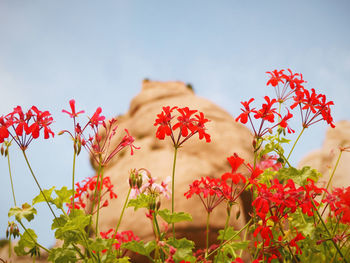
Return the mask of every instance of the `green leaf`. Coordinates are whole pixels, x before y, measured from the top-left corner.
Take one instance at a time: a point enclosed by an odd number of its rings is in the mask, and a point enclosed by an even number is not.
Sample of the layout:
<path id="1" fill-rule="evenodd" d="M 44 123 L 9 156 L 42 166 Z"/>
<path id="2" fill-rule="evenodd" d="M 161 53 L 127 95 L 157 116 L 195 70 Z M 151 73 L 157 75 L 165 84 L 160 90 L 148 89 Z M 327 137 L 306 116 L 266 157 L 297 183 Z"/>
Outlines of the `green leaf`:
<path id="1" fill-rule="evenodd" d="M 194 242 L 185 238 L 180 239 L 176 239 L 170 238 L 167 243 L 175 248 L 176 248 L 176 253 L 174 254 L 174 258 L 176 262 L 178 262 L 182 260 L 193 262 L 196 260 L 193 260 L 193 253 L 192 251 L 194 247 Z"/>
<path id="2" fill-rule="evenodd" d="M 219 236 L 216 238 L 219 240 L 228 240 L 232 238 L 234 236 L 236 237 L 232 240 L 236 240 L 240 239 L 240 237 L 237 230 L 236 232 L 233 227 L 228 227 L 226 230 L 226 232 L 223 230 L 219 230 Z M 225 236 L 224 233 L 224 231 L 225 232 Z"/>
<path id="3" fill-rule="evenodd" d="M 98 238 L 94 239 L 89 239 L 89 248 L 97 253 L 109 248 L 111 245 L 112 242 L 113 244 L 114 239 L 107 239 Z"/>
<path id="4" fill-rule="evenodd" d="M 71 248 L 54 248 L 50 250 L 50 254 L 49 255 L 48 260 L 57 263 L 72 263 L 77 262 L 76 253 L 76 251 Z"/>
<path id="5" fill-rule="evenodd" d="M 37 251 L 37 243 L 36 245 L 37 240 L 37 236 L 34 231 L 34 230 L 28 228 L 23 234 L 20 239 L 17 245 L 14 249 L 17 255 L 19 256 L 23 256 L 29 254 L 33 251 Z"/>
<path id="6" fill-rule="evenodd" d="M 16 207 L 11 208 L 8 213 L 8 217 L 10 217 L 14 215 L 17 221 L 21 221 L 22 218 L 26 218 L 29 222 L 30 221 L 33 219 L 34 219 L 34 214 L 37 214 L 37 210 L 33 207 L 27 203 L 26 203 L 22 205 L 22 208 Z"/>
<path id="7" fill-rule="evenodd" d="M 142 194 L 138 195 L 136 199 L 131 199 L 128 203 L 128 207 L 134 207 L 134 209 L 135 211 L 140 208 L 149 208 L 149 205 L 153 203 L 155 198 L 150 195 L 148 195 L 141 193 Z"/>
<path id="8" fill-rule="evenodd" d="M 306 166 L 299 170 L 293 167 L 285 168 L 283 168 L 278 171 L 278 179 L 280 180 L 287 181 L 288 179 L 292 179 L 295 183 L 301 186 L 303 186 L 307 184 L 307 179 L 311 179 L 316 182 L 318 181 L 318 178 L 322 176 L 318 171 L 308 166 Z"/>
<path id="9" fill-rule="evenodd" d="M 192 217 L 190 214 L 183 212 L 174 212 L 173 214 L 167 209 L 162 209 L 164 210 L 160 210 L 157 212 L 168 224 L 181 222 L 184 221 L 192 221 Z"/>
<path id="10" fill-rule="evenodd" d="M 70 201 L 70 199 L 73 194 L 73 190 L 68 190 L 66 186 L 65 186 L 58 190 L 55 190 L 55 192 L 57 196 L 58 197 L 54 199 L 53 202 L 56 206 L 56 207 L 60 209 L 63 208 L 63 204 L 65 203 L 69 203 Z"/>
<path id="11" fill-rule="evenodd" d="M 233 250 L 237 250 L 246 249 L 249 245 L 250 241 L 241 241 L 239 242 L 230 242 L 223 247 L 227 247 L 226 246 Z"/>
<path id="12" fill-rule="evenodd" d="M 145 244 L 143 241 L 129 241 L 131 242 L 123 243 L 121 246 L 121 247 L 145 256 L 147 256 L 149 257 L 151 252 L 156 248 L 156 243 L 155 241 L 151 241 Z"/>
<path id="13" fill-rule="evenodd" d="M 52 198 L 51 196 L 53 191 L 55 187 L 54 185 L 52 188 L 48 189 L 45 190 L 45 189 L 36 196 L 32 201 L 32 205 L 37 204 L 35 203 L 45 202 L 46 202 L 46 201 L 42 193 L 44 193 L 45 196 L 48 202 L 52 202 Z"/>
<path id="14" fill-rule="evenodd" d="M 52 225 L 52 229 L 57 229 L 55 232 L 55 237 L 58 239 L 64 240 L 66 246 L 69 244 L 77 242 L 78 243 L 82 243 L 84 239 L 82 235 L 86 235 L 85 227 L 89 225 L 91 215 L 87 215 L 81 210 L 72 210 L 68 217 L 61 215 L 57 220 L 55 219 Z"/>

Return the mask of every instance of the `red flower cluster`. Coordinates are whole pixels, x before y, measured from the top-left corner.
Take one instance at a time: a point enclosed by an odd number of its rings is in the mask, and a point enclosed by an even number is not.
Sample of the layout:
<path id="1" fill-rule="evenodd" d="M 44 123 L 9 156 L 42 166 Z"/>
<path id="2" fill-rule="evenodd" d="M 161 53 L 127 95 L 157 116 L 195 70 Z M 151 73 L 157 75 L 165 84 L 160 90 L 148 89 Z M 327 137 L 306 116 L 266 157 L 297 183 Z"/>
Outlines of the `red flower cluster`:
<path id="1" fill-rule="evenodd" d="M 283 70 L 274 70 L 271 72 L 265 72 L 271 75 L 266 85 L 268 86 L 271 85 L 274 87 L 277 99 L 278 102 L 282 103 L 290 98 L 294 91 L 301 89 L 304 86 L 301 84 L 305 83 L 305 82 L 301 73 L 295 73 L 293 74 L 291 70 L 287 69 L 289 73 L 289 75 L 285 74 Z"/>
<path id="2" fill-rule="evenodd" d="M 350 225 L 350 186 L 346 188 L 335 188 L 331 194 L 323 201 L 329 204 L 332 212 L 334 213 L 334 216 L 340 216 L 340 222 Z"/>
<path id="3" fill-rule="evenodd" d="M 102 186 L 100 178 L 98 184 L 96 179 L 101 177 L 96 176 L 87 178 L 82 181 L 75 184 L 76 186 L 74 198 L 75 198 L 74 207 L 76 209 L 94 209 L 91 207 L 87 208 L 87 204 L 91 204 L 93 203 L 97 204 L 98 200 L 98 194 L 94 194 L 96 187 L 96 183 L 97 185 L 97 193 L 101 191 L 100 200 L 100 204 L 101 204 L 100 208 L 108 206 L 109 200 L 117 198 L 117 196 L 113 190 L 114 185 L 112 185 L 109 177 L 104 177 L 102 181 Z M 71 203 L 67 205 L 70 211 L 72 208 L 73 203 L 71 198 Z M 93 214 L 97 212 L 98 211 L 89 211 L 90 214 Z"/>
<path id="4" fill-rule="evenodd" d="M 53 123 L 53 119 L 48 111 L 40 111 L 37 107 L 33 106 L 25 113 L 23 112 L 21 107 L 17 106 L 13 111 L 5 116 L 0 116 L 0 143 L 3 143 L 6 138 L 11 137 L 17 144 L 22 150 L 26 150 L 29 145 L 33 140 L 38 138 L 42 129 L 44 132 L 44 138 L 48 139 L 51 135 L 53 138 L 54 134 L 49 126 Z"/>
<path id="5" fill-rule="evenodd" d="M 211 212 L 215 207 L 225 200 L 231 204 L 235 202 L 243 191 L 247 188 L 250 183 L 254 182 L 254 179 L 262 173 L 263 171 L 258 168 L 253 169 L 250 164 L 245 164 L 244 159 L 240 158 L 236 153 L 227 158 L 227 159 L 231 166 L 231 172 L 226 172 L 219 178 L 202 177 L 200 180 L 195 180 L 189 187 L 191 188 L 184 194 L 187 199 L 192 197 L 195 194 L 199 196 L 207 212 Z M 247 180 L 242 174 L 237 171 L 243 163 L 250 174 L 249 180 L 246 185 Z M 241 181 L 245 186 L 240 186 Z"/>
<path id="6" fill-rule="evenodd" d="M 253 234 L 256 238 L 259 234 L 263 241 L 264 253 L 261 254 L 275 254 L 276 256 L 280 255 L 276 248 L 283 246 L 295 247 L 297 255 L 302 253 L 296 242 L 306 238 L 296 230 L 296 237 L 285 243 L 282 242 L 282 237 L 277 238 L 280 241 L 275 241 L 274 234 L 272 225 L 268 221 L 284 225 L 286 220 L 291 214 L 296 212 L 297 208 L 300 208 L 303 213 L 313 217 L 315 209 L 318 209 L 319 204 L 314 198 L 327 190 L 317 187 L 312 180 L 308 179 L 308 183 L 304 186 L 296 187 L 293 180 L 289 179 L 284 185 L 277 179 L 273 179 L 269 187 L 265 184 L 259 183 L 255 183 L 258 195 L 252 204 L 255 208 L 256 214 L 261 219 L 261 223 L 255 230 Z M 255 243 L 256 247 L 258 242 Z"/>
<path id="7" fill-rule="evenodd" d="M 207 142 L 211 142 L 210 135 L 206 133 L 205 123 L 209 122 L 209 120 L 205 118 L 203 113 L 196 110 L 191 110 L 187 107 L 181 108 L 177 107 L 173 107 L 167 106 L 168 107 L 163 107 L 163 111 L 157 115 L 157 119 L 155 121 L 154 126 L 159 126 L 156 133 L 156 137 L 162 141 L 166 136 L 170 136 L 173 142 L 174 146 L 178 147 L 191 137 L 198 133 L 200 140 L 204 138 Z M 175 109 L 180 115 L 176 119 L 178 122 L 173 125 L 173 127 L 171 123 L 175 116 L 172 115 L 172 113 Z M 179 133 L 177 137 L 174 135 L 173 131 L 179 128 Z"/>
<path id="8" fill-rule="evenodd" d="M 261 109 L 257 110 L 254 108 L 250 108 L 250 104 L 255 100 L 252 97 L 249 101 L 241 102 L 244 108 L 241 108 L 242 112 L 236 119 L 236 121 L 240 121 L 241 123 L 245 124 L 249 121 L 253 129 L 256 138 L 260 138 L 266 134 L 266 133 L 271 131 L 276 127 L 280 126 L 287 129 L 289 133 L 295 132 L 288 125 L 288 120 L 294 116 L 288 111 L 286 115 L 283 118 L 280 113 L 277 112 L 277 108 L 273 107 L 277 102 L 276 98 L 271 100 L 268 96 L 264 96 L 265 103 L 263 103 Z M 253 117 L 257 120 L 261 119 L 260 120 L 260 124 L 256 126 L 259 129 L 256 129 L 251 116 L 253 113 Z M 272 126 L 263 128 L 266 121 L 271 122 L 269 123 L 274 123 Z M 275 123 L 275 117 L 277 116 L 279 120 Z"/>
<path id="9" fill-rule="evenodd" d="M 85 125 L 81 128 L 80 124 L 76 122 L 76 117 L 85 111 L 76 112 L 75 107 L 75 100 L 70 100 L 71 113 L 66 110 L 62 110 L 62 112 L 67 113 L 74 121 L 74 135 L 66 130 L 62 131 L 61 134 L 66 132 L 70 134 L 75 143 L 74 145 L 77 153 L 79 153 L 81 146 L 85 147 L 90 154 L 99 165 L 104 166 L 119 152 L 126 147 L 130 145 L 131 152 L 131 156 L 133 153 L 133 149 L 140 149 L 134 145 L 133 146 L 134 139 L 129 133 L 127 129 L 125 129 L 126 134 L 117 146 L 110 149 L 111 141 L 116 133 L 117 126 L 116 124 L 117 120 L 113 118 L 114 119 L 109 120 L 107 125 L 105 121 L 105 117 L 101 115 L 102 110 L 99 106 L 93 115 Z M 90 128 L 90 134 L 86 137 L 87 129 Z M 105 135 L 101 136 L 101 133 Z M 103 131 L 101 132 L 102 127 Z"/>
<path id="10" fill-rule="evenodd" d="M 117 242 L 113 244 L 113 246 L 116 250 L 120 249 L 121 245 L 124 243 L 129 242 L 135 240 L 135 241 L 139 241 L 141 239 L 135 235 L 134 235 L 133 231 L 129 230 L 127 231 L 117 232 L 116 233 L 114 229 L 110 229 L 106 232 L 100 232 L 101 237 L 104 239 L 113 239 L 117 241 Z M 105 250 L 101 252 L 104 253 L 108 250 Z"/>
<path id="11" fill-rule="evenodd" d="M 311 89 L 311 92 L 304 88 L 295 91 L 294 102 L 295 103 L 291 105 L 291 109 L 293 109 L 298 106 L 299 106 L 301 113 L 302 123 L 303 127 L 307 128 L 311 125 L 323 120 L 333 128 L 335 127 L 331 114 L 330 105 L 334 105 L 333 101 L 326 101 L 326 96 L 322 94 L 317 94 L 314 89 Z"/>
<path id="12" fill-rule="evenodd" d="M 221 179 L 219 178 L 210 178 L 208 175 L 207 177 L 203 177 L 199 180 L 195 180 L 189 187 L 191 188 L 184 195 L 187 199 L 191 198 L 194 194 L 198 195 L 208 213 L 212 212 L 212 210 L 224 200 L 224 197 L 222 193 L 223 193 L 221 188 L 225 185 Z"/>
<path id="13" fill-rule="evenodd" d="M 271 132 L 273 128 L 278 127 L 286 128 L 289 134 L 295 131 L 288 126 L 288 121 L 294 116 L 290 113 L 289 108 L 293 110 L 295 107 L 299 106 L 302 118 L 302 125 L 306 128 L 313 124 L 323 120 L 327 122 L 331 127 L 335 127 L 333 123 L 330 107 L 334 103 L 331 101 L 327 102 L 325 95 L 316 93 L 314 89 L 308 90 L 303 86 L 304 81 L 301 73 L 294 73 L 288 68 L 288 74 L 284 74 L 284 70 L 276 70 L 266 73 L 270 74 L 270 78 L 266 84 L 275 87 L 276 98 L 264 97 L 265 101 L 262 105 L 261 109 L 251 108 L 250 104 L 255 100 L 252 97 L 249 101 L 241 102 L 244 108 L 241 108 L 242 112 L 235 120 L 245 124 L 249 121 L 254 132 L 256 138 L 260 138 L 268 132 Z M 281 104 L 291 98 L 292 98 L 294 102 L 286 108 L 287 112 L 283 117 L 274 105 L 279 102 Z M 264 127 L 266 121 L 272 124 L 270 127 Z M 255 120 L 260 120 L 260 123 L 254 124 L 253 121 L 253 116 Z M 278 121 L 274 120 L 278 117 Z"/>

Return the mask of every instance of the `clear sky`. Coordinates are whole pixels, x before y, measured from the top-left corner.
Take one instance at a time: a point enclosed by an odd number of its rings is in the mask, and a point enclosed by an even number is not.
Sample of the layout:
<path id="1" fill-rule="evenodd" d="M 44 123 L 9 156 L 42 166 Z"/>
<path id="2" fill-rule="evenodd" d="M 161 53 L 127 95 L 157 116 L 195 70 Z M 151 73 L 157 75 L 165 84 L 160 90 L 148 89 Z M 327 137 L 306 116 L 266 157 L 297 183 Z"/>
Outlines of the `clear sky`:
<path id="1" fill-rule="evenodd" d="M 68 101 L 73 97 L 77 102 L 77 107 L 91 113 L 100 105 L 108 118 L 127 111 L 131 99 L 139 92 L 144 78 L 155 80 L 180 80 L 193 85 L 197 94 L 210 99 L 224 108 L 235 116 L 239 115 L 240 101 L 255 97 L 259 100 L 266 94 L 274 94 L 265 86 L 267 78 L 266 71 L 278 68 L 290 68 L 296 72 L 302 72 L 309 88 L 314 88 L 334 101 L 333 114 L 336 121 L 350 118 L 349 110 L 350 92 L 350 5 L 348 1 L 156 1 L 48 1 L 44 0 L 32 1 L 2 0 L 0 4 L 0 115 L 6 114 L 19 104 L 26 109 L 34 104 L 41 110 L 49 110 L 55 118 L 54 128 L 55 132 L 71 127 L 70 120 L 61 113 L 62 108 L 68 108 Z M 29 158 L 43 187 L 70 185 L 72 156 L 71 143 L 68 137 L 57 137 L 53 140 L 34 142 L 28 151 Z M 38 192 L 21 155 L 12 147 L 11 158 L 18 203 L 29 202 Z M 1 177 L 0 238 L 5 237 L 8 210 L 12 205 L 6 158 L 0 158 Z M 293 158 L 294 164 L 309 151 L 321 147 L 327 124 L 319 123 L 306 133 Z M 39 233 L 39 241 L 45 244 L 53 244 L 53 236 L 47 235 L 51 222 L 51 216 L 44 205 L 39 207 L 39 214 L 31 226 Z M 92 175 L 87 154 L 82 154 L 78 161 L 78 179 Z"/>

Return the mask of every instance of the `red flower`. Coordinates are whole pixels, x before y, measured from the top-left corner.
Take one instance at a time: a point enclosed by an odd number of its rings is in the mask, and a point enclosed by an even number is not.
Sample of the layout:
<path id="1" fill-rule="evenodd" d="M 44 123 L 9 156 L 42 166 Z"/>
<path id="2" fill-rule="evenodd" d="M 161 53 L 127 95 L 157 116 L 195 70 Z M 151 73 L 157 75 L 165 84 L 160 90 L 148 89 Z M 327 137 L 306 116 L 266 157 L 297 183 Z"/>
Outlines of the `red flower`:
<path id="1" fill-rule="evenodd" d="M 230 164 L 232 169 L 231 173 L 224 173 L 221 177 L 221 179 L 224 181 L 228 181 L 226 180 L 231 179 L 234 184 L 238 184 L 240 180 L 244 183 L 246 182 L 246 178 L 240 173 L 236 173 L 237 169 L 244 163 L 244 159 L 240 158 L 237 154 L 234 154 L 234 155 L 227 158 Z"/>
<path id="2" fill-rule="evenodd" d="M 256 108 L 251 109 L 249 104 L 254 101 L 254 98 L 249 99 L 251 100 L 245 102 L 241 102 L 242 106 L 243 104 L 244 109 L 241 108 L 241 109 L 243 112 L 236 118 L 236 122 L 238 122 L 240 120 L 241 123 L 246 124 L 248 120 L 250 112 L 251 113 L 257 113 L 255 109 Z"/>
<path id="3" fill-rule="evenodd" d="M 197 125 L 195 126 L 195 130 L 198 132 L 200 141 L 204 137 L 207 143 L 211 141 L 210 136 L 210 135 L 205 132 L 206 129 L 204 124 L 211 121 L 205 118 L 203 113 L 201 112 L 199 112 L 199 116 L 197 113 L 195 116 L 197 119 Z"/>
<path id="4" fill-rule="evenodd" d="M 133 231 L 130 230 L 126 231 L 119 232 L 115 232 L 114 229 L 110 229 L 106 232 L 100 232 L 101 237 L 104 239 L 113 239 L 117 241 L 112 245 L 116 250 L 120 249 L 122 244 L 125 243 L 135 240 L 135 241 L 139 241 L 140 240 L 138 236 L 134 235 Z M 103 250 L 102 253 L 104 253 L 108 250 Z"/>
<path id="5" fill-rule="evenodd" d="M 334 212 L 334 216 L 340 216 L 340 221 L 345 224 L 350 224 L 350 186 L 346 188 L 335 188 L 332 193 L 332 194 L 329 195 L 327 199 L 323 201 L 329 203 L 332 211 Z"/>
<path id="6" fill-rule="evenodd" d="M 289 127 L 288 123 L 286 122 L 293 117 L 293 114 L 292 114 L 288 111 L 287 115 L 284 116 L 280 122 L 279 125 L 280 126 L 283 128 L 287 128 L 288 133 L 294 133 L 295 131 Z"/>
<path id="7" fill-rule="evenodd" d="M 276 87 L 280 82 L 283 83 L 284 83 L 284 73 L 283 75 L 284 70 L 274 70 L 271 72 L 265 72 L 267 73 L 271 75 L 271 76 L 266 85 L 273 85 L 271 86 Z"/>
<path id="8" fill-rule="evenodd" d="M 163 111 L 157 115 L 157 119 L 155 121 L 154 126 L 159 126 L 156 132 L 156 137 L 162 141 L 166 136 L 170 136 L 174 146 L 177 147 L 181 146 L 182 144 L 194 135 L 198 133 L 200 140 L 205 138 L 206 142 L 211 142 L 210 135 L 206 133 L 206 129 L 205 124 L 210 121 L 205 118 L 203 113 L 196 110 L 191 110 L 187 107 L 181 108 L 176 107 L 170 108 L 170 106 L 166 106 L 168 107 L 163 107 Z M 175 108 L 181 115 L 176 117 L 177 122 L 173 127 L 171 123 L 175 116 L 172 116 L 172 112 Z M 173 132 L 179 128 L 179 133 L 175 136 Z M 194 117 L 192 116 L 198 112 Z"/>
<path id="9" fill-rule="evenodd" d="M 157 138 L 161 140 L 165 139 L 165 135 L 170 136 L 172 135 L 172 131 L 170 123 L 173 117 L 171 116 L 171 112 L 178 107 L 169 108 L 171 107 L 169 106 L 165 107 L 163 107 L 163 111 L 159 114 L 156 116 L 158 117 L 155 121 L 154 126 L 160 125 L 157 130 L 156 135 Z"/>
<path id="10" fill-rule="evenodd" d="M 266 120 L 272 123 L 273 121 L 274 123 L 274 118 L 275 114 L 280 116 L 278 112 L 277 114 L 276 108 L 272 108 L 273 105 L 277 102 L 276 99 L 272 99 L 272 100 L 267 96 L 264 97 L 264 98 L 266 102 L 265 104 L 262 104 L 262 108 L 256 112 L 257 113 L 253 116 L 257 119 L 262 118 L 260 119 Z"/>
<path id="11" fill-rule="evenodd" d="M 294 100 L 294 104 L 291 105 L 291 110 L 298 106 L 301 112 L 302 120 L 302 125 L 306 128 L 313 124 L 314 124 L 322 120 L 326 121 L 334 129 L 333 119 L 331 113 L 330 106 L 334 105 L 333 101 L 326 102 L 326 96 L 322 94 L 317 94 L 314 89 L 311 89 L 311 94 L 306 88 L 301 88 L 295 92 Z"/>
<path id="12" fill-rule="evenodd" d="M 75 100 L 73 99 L 69 101 L 70 106 L 71 108 L 71 112 L 67 112 L 69 111 L 63 109 L 62 112 L 67 113 L 71 118 L 75 118 L 76 117 L 80 114 L 84 113 L 86 111 L 81 110 L 83 111 L 76 112 L 75 109 Z"/>
<path id="13" fill-rule="evenodd" d="M 222 189 L 220 187 L 222 186 L 222 182 L 220 179 L 216 178 L 211 178 L 207 176 L 208 177 L 203 177 L 199 180 L 195 180 L 189 187 L 191 188 L 184 195 L 187 199 L 191 198 L 194 194 L 198 195 L 208 213 L 212 212 L 212 210 L 224 200 L 223 193 Z"/>
<path id="14" fill-rule="evenodd" d="M 106 166 L 113 157 L 127 146 L 130 146 L 131 151 L 131 155 L 133 155 L 133 150 L 140 148 L 133 145 L 134 139 L 129 133 L 127 129 L 125 129 L 126 134 L 118 145 L 112 149 L 111 149 L 112 140 L 116 134 L 117 125 L 116 124 L 117 120 L 113 118 L 106 125 L 105 117 L 101 115 L 102 109 L 99 107 L 82 129 L 80 124 L 75 122 L 75 117 L 79 114 L 85 112 L 83 111 L 75 112 L 75 101 L 71 99 L 70 104 L 73 113 L 62 110 L 64 112 L 69 114 L 74 120 L 74 135 L 70 132 L 66 130 L 62 131 L 61 134 L 67 132 L 72 138 L 74 142 L 74 149 L 78 154 L 82 145 L 87 150 L 95 161 L 102 166 Z M 88 130 L 93 134 L 91 135 Z"/>
<path id="15" fill-rule="evenodd" d="M 53 123 L 53 119 L 48 111 L 41 112 L 37 107 L 33 106 L 24 114 L 21 107 L 17 106 L 13 111 L 4 117 L 2 116 L 0 119 L 0 143 L 10 136 L 17 144 L 22 150 L 25 150 L 33 140 L 38 138 L 42 129 L 44 132 L 44 138 L 47 139 L 51 136 L 55 136 L 49 126 Z"/>
<path id="16" fill-rule="evenodd" d="M 99 124 L 103 124 L 104 120 L 105 120 L 105 116 L 100 116 L 100 115 L 102 111 L 101 107 L 98 107 L 93 115 L 90 119 L 90 120 L 89 124 L 93 127 L 97 127 Z"/>
<path id="17" fill-rule="evenodd" d="M 302 254 L 302 252 L 300 248 L 299 247 L 296 242 L 300 241 L 301 240 L 305 239 L 305 237 L 295 229 L 297 234 L 295 238 L 294 238 L 289 242 L 289 246 L 297 248 L 296 249 L 296 254 Z"/>
<path id="18" fill-rule="evenodd" d="M 94 207 L 95 211 L 88 211 L 88 213 L 93 214 L 97 212 L 97 208 L 98 196 L 94 194 L 96 187 L 97 183 L 97 191 L 101 191 L 100 198 L 100 208 L 108 206 L 109 200 L 117 198 L 117 194 L 113 190 L 114 187 L 110 180 L 110 177 L 104 177 L 102 181 L 102 186 L 101 183 L 101 177 L 96 176 L 87 178 L 82 181 L 75 184 L 76 186 L 74 198 L 75 199 L 74 206 L 75 209 L 81 209 L 87 208 L 87 204 L 90 203 L 90 204 L 94 203 L 95 205 Z M 66 203 L 70 211 L 73 203 L 71 197 L 71 203 Z M 98 177 L 99 181 L 97 182 Z"/>
<path id="19" fill-rule="evenodd" d="M 270 79 L 267 83 L 267 85 L 271 85 L 273 86 L 275 90 L 276 96 L 278 102 L 282 103 L 290 98 L 293 93 L 297 90 L 303 87 L 302 83 L 306 82 L 302 79 L 302 74 L 298 73 L 293 74 L 291 70 L 287 69 L 289 73 L 289 75 L 285 74 L 283 70 L 277 71 L 279 70 L 275 70 L 272 72 L 265 72 L 271 75 Z M 281 83 L 284 85 L 279 85 L 279 83 Z"/>
<path id="20" fill-rule="evenodd" d="M 187 137 L 188 135 L 188 131 L 189 129 L 192 134 L 196 129 L 194 123 L 195 119 L 191 118 L 193 114 L 197 112 L 197 110 L 191 110 L 187 107 L 183 107 L 185 108 L 177 108 L 177 110 L 181 115 L 182 116 L 178 116 L 177 119 L 179 122 L 174 125 L 172 129 L 175 130 L 178 128 L 180 128 L 181 132 L 181 134 L 183 137 Z"/>

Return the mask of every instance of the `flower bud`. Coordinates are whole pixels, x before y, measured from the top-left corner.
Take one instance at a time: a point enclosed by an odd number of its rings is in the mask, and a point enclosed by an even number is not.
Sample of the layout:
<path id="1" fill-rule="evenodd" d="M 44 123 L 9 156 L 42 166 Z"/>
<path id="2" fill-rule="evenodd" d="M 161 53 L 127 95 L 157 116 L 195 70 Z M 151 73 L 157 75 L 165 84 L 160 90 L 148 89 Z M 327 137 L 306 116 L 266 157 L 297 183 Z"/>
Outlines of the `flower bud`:
<path id="1" fill-rule="evenodd" d="M 156 205 L 157 210 L 159 210 L 160 206 L 161 206 L 161 202 L 159 200 Z"/>
<path id="2" fill-rule="evenodd" d="M 254 139 L 252 143 L 254 150 L 256 147 L 256 143 L 257 143 L 255 139 Z"/>
<path id="3" fill-rule="evenodd" d="M 5 151 L 5 157 L 7 157 L 8 153 L 8 148 L 6 148 Z"/>
<path id="4" fill-rule="evenodd" d="M 78 145 L 77 154 L 78 156 L 80 154 L 81 150 L 82 147 L 80 146 L 82 146 L 80 141 L 78 141 Z"/>
<path id="5" fill-rule="evenodd" d="M 3 144 L 1 147 L 1 155 L 4 155 L 5 150 L 4 149 Z"/>
<path id="6" fill-rule="evenodd" d="M 63 130 L 59 132 L 58 135 L 60 135 L 64 134 L 65 131 Z"/>

